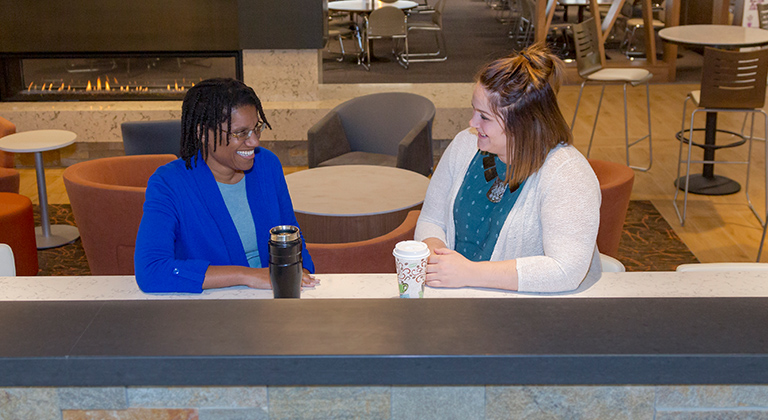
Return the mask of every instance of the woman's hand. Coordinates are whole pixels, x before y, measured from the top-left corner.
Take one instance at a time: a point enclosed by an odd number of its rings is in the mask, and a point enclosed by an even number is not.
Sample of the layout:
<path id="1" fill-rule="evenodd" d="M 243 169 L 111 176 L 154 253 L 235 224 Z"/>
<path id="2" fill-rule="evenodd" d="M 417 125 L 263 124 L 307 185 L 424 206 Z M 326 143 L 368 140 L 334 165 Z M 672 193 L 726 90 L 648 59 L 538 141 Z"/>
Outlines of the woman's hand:
<path id="1" fill-rule="evenodd" d="M 305 269 L 303 269 L 302 282 L 302 287 L 314 287 L 320 284 L 320 280 L 313 275 L 309 273 L 309 271 Z"/>
<path id="2" fill-rule="evenodd" d="M 475 263 L 469 260 L 459 253 L 455 251 L 442 247 L 434 250 L 430 256 L 428 261 L 426 279 L 426 285 L 434 287 L 448 287 L 455 288 L 468 286 L 473 276 Z"/>
<path id="3" fill-rule="evenodd" d="M 449 287 L 454 288 L 470 286 L 512 290 L 518 290 L 518 280 L 516 268 L 516 260 L 511 260 L 491 262 L 487 261 L 475 262 L 469 260 L 458 252 L 444 248 L 437 248 L 429 258 L 427 267 L 426 284 L 433 287 Z"/>

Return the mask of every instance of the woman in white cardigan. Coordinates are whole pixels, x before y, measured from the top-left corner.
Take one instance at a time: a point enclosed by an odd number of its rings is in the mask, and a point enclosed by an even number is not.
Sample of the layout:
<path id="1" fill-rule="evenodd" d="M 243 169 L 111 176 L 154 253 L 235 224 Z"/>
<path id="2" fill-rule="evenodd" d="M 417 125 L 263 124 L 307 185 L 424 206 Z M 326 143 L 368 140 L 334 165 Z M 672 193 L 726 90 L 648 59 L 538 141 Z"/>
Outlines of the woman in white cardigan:
<path id="1" fill-rule="evenodd" d="M 601 268 L 596 243 L 601 195 L 598 182 L 588 162 L 572 144 L 571 132 L 557 104 L 556 93 L 563 70 L 563 63 L 541 46 L 533 46 L 515 55 L 497 60 L 487 65 L 478 75 L 472 98 L 473 113 L 469 128 L 459 133 L 444 153 L 432 178 L 415 232 L 415 239 L 425 242 L 432 252 L 427 269 L 426 283 L 434 287 L 484 287 L 534 292 L 558 292 L 574 290 L 584 281 L 591 283 L 600 278 Z"/>

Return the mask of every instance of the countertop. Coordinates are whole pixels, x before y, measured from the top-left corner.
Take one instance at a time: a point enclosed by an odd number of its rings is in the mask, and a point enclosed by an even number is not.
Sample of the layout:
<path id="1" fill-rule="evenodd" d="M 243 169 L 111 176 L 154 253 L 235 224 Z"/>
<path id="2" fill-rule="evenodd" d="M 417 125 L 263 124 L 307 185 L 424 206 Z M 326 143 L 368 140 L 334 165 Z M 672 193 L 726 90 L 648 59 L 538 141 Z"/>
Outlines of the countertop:
<path id="1" fill-rule="evenodd" d="M 424 298 L 652 298 L 715 297 L 768 297 L 768 273 L 752 272 L 684 273 L 674 272 L 629 272 L 625 273 L 604 273 L 599 281 L 592 285 L 584 285 L 574 292 L 550 294 L 523 293 L 497 290 L 472 288 L 454 289 L 426 288 Z M 272 299 L 272 292 L 268 290 L 258 290 L 241 287 L 207 290 L 200 294 L 177 293 L 169 294 L 148 294 L 140 291 L 133 276 L 81 276 L 77 277 L 0 277 L 0 301 L 20 301 L 31 300 L 54 301 L 91 300 L 147 300 Z M 369 299 L 398 297 L 395 274 L 320 274 L 321 286 L 305 289 L 302 294 L 303 299 Z"/>
<path id="2" fill-rule="evenodd" d="M 398 299 L 394 275 L 320 275 L 321 285 L 305 291 L 301 299 L 270 300 L 271 292 L 234 288 L 200 294 L 146 295 L 139 291 L 131 276 L 83 277 L 0 278 L 0 386 L 340 385 L 587 384 L 768 384 L 768 284 L 761 273 L 606 273 L 599 282 L 575 293 L 555 295 L 524 294 L 489 290 L 428 288 L 423 299 Z"/>

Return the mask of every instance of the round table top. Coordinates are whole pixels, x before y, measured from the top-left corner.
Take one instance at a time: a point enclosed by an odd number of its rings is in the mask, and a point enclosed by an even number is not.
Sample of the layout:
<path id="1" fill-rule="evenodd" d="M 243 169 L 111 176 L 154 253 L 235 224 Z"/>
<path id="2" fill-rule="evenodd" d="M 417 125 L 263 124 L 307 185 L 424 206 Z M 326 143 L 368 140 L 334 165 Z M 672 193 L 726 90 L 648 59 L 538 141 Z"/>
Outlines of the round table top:
<path id="1" fill-rule="evenodd" d="M 750 47 L 755 46 L 768 45 L 768 31 L 757 28 L 727 25 L 717 25 L 705 24 L 703 25 L 688 25 L 668 27 L 660 30 L 659 35 L 662 39 L 676 44 L 727 48 Z"/>
<path id="2" fill-rule="evenodd" d="M 589 0 L 557 0 L 559 4 L 566 6 L 589 6 Z M 598 4 L 603 5 L 608 4 L 612 4 L 613 0 L 598 0 Z"/>
<path id="3" fill-rule="evenodd" d="M 0 139 L 0 150 L 8 152 L 23 153 L 40 152 L 59 149 L 65 147 L 74 143 L 77 137 L 76 133 L 70 131 L 49 129 L 50 130 L 34 130 L 21 132 L 5 136 Z"/>
<path id="4" fill-rule="evenodd" d="M 326 216 L 358 216 L 390 213 L 410 208 L 423 203 L 429 182 L 428 178 L 416 172 L 393 167 L 366 165 L 340 165 L 313 168 L 288 174 L 286 178 L 294 209 L 298 213 Z"/>
<path id="5" fill-rule="evenodd" d="M 328 9 L 331 10 L 347 12 L 371 12 L 372 10 L 387 6 L 393 6 L 403 10 L 409 10 L 417 7 L 418 3 L 407 0 L 399 0 L 393 3 L 386 3 L 378 0 L 374 0 L 371 2 L 364 0 L 341 0 L 343 1 L 328 2 Z"/>

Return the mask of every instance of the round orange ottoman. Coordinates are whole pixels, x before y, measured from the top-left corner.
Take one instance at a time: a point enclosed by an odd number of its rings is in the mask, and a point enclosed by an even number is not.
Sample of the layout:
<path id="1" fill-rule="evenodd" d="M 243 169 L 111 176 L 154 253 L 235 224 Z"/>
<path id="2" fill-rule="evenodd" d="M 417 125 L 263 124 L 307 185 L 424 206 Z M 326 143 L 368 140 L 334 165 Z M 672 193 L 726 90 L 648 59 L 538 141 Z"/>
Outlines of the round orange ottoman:
<path id="1" fill-rule="evenodd" d="M 12 168 L 8 168 L 0 167 L 0 192 L 7 192 L 18 193 L 20 184 L 20 175 L 18 171 Z"/>
<path id="2" fill-rule="evenodd" d="M 32 202 L 27 197 L 14 193 L 0 192 L 0 243 L 8 244 L 13 251 L 17 276 L 36 276 L 39 270 L 35 234 Z"/>

